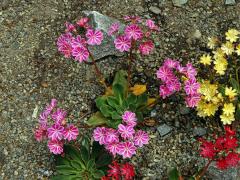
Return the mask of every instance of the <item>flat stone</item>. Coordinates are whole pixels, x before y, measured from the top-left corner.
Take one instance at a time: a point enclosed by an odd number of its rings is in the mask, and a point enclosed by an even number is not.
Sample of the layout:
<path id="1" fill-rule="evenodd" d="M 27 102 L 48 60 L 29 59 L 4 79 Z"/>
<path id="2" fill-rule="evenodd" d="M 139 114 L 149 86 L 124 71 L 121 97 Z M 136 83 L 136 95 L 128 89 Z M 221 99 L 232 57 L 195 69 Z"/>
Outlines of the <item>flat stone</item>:
<path id="1" fill-rule="evenodd" d="M 208 131 L 204 128 L 200 127 L 195 127 L 193 130 L 193 135 L 196 136 L 204 136 L 207 132 Z"/>
<path id="2" fill-rule="evenodd" d="M 225 4 L 228 5 L 232 5 L 236 4 L 235 0 L 225 0 Z"/>
<path id="3" fill-rule="evenodd" d="M 160 134 L 160 136 L 164 136 L 168 134 L 172 131 L 172 127 L 171 127 L 166 124 L 162 124 L 164 125 L 160 125 L 157 129 Z"/>
<path id="4" fill-rule="evenodd" d="M 156 14 L 160 14 L 161 12 L 161 11 L 158 7 L 154 6 L 152 6 L 148 9 L 153 13 Z"/>
<path id="5" fill-rule="evenodd" d="M 180 7 L 188 2 L 186 1 L 188 0 L 172 0 L 174 6 Z"/>
<path id="6" fill-rule="evenodd" d="M 123 53 L 119 52 L 115 47 L 114 45 L 114 41 L 115 37 L 113 36 L 108 36 L 107 33 L 109 28 L 112 24 L 117 22 L 120 23 L 120 31 L 123 31 L 125 25 L 121 23 L 116 19 L 106 16 L 96 11 L 83 11 L 83 12 L 90 20 L 90 24 L 96 29 L 97 29 L 101 30 L 104 34 L 104 39 L 101 45 L 97 46 L 89 46 L 89 49 L 90 51 L 93 55 L 96 61 L 104 57 L 112 55 L 115 56 L 123 56 Z"/>
<path id="7" fill-rule="evenodd" d="M 220 170 L 216 167 L 216 163 L 214 162 L 212 163 L 211 163 L 208 169 L 207 173 L 207 177 L 211 179 L 218 180 L 237 180 L 239 179 L 240 167 L 233 168 L 229 168 L 225 170 Z"/>

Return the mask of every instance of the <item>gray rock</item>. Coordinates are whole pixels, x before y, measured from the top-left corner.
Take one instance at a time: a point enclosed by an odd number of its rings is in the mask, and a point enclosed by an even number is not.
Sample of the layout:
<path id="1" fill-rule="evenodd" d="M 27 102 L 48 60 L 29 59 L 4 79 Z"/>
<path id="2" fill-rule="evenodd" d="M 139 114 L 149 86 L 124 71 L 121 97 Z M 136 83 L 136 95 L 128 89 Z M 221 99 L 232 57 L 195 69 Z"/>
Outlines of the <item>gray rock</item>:
<path id="1" fill-rule="evenodd" d="M 225 4 L 228 5 L 232 5 L 236 4 L 235 0 L 225 0 Z"/>
<path id="2" fill-rule="evenodd" d="M 190 112 L 190 108 L 187 107 L 183 105 L 180 105 L 179 110 L 180 114 L 185 115 L 189 114 Z"/>
<path id="3" fill-rule="evenodd" d="M 171 127 L 166 124 L 162 124 L 164 125 L 160 125 L 157 129 L 160 134 L 160 136 L 164 136 L 168 134 L 172 131 L 172 127 Z"/>
<path id="4" fill-rule="evenodd" d="M 196 136 L 204 136 L 207 132 L 205 128 L 199 127 L 195 127 L 193 130 L 193 135 Z"/>
<path id="5" fill-rule="evenodd" d="M 111 25 L 116 22 L 119 22 L 121 26 L 120 29 L 120 31 L 122 31 L 124 27 L 124 24 L 122 24 L 117 20 L 113 18 L 106 16 L 96 11 L 83 11 L 83 12 L 86 16 L 90 18 L 90 23 L 94 28 L 102 30 L 102 31 L 104 34 L 104 39 L 101 45 L 97 46 L 90 46 L 89 49 L 93 55 L 95 59 L 96 60 L 100 59 L 104 57 L 112 55 L 117 56 L 121 56 L 124 54 L 115 49 L 114 42 L 115 37 L 113 36 L 108 36 L 107 33 L 108 30 Z"/>
<path id="6" fill-rule="evenodd" d="M 227 169 L 222 171 L 223 170 L 219 170 L 216 166 L 216 163 L 214 162 L 212 163 L 211 163 L 208 169 L 207 173 L 207 177 L 211 178 L 209 179 L 220 180 L 239 180 L 240 167 L 232 168 Z"/>
<path id="7" fill-rule="evenodd" d="M 188 0 L 172 0 L 174 6 L 180 7 L 188 2 L 186 1 Z"/>
<path id="8" fill-rule="evenodd" d="M 153 13 L 156 14 L 160 14 L 161 12 L 161 11 L 158 7 L 154 6 L 152 6 L 148 9 Z"/>

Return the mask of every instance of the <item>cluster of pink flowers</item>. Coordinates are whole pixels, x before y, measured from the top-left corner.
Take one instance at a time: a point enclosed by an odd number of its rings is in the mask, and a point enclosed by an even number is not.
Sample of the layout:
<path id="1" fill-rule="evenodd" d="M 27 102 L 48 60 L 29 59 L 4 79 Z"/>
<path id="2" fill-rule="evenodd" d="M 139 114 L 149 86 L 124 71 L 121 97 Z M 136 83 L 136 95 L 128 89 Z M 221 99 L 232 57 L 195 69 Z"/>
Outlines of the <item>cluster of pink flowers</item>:
<path id="1" fill-rule="evenodd" d="M 110 178 L 116 180 L 124 179 L 125 180 L 133 180 L 135 175 L 135 171 L 133 165 L 129 164 L 131 163 L 119 164 L 115 161 L 114 160 L 110 166 L 109 164 L 109 168 L 107 176 L 104 176 L 100 179 L 103 180 L 110 180 Z"/>
<path id="2" fill-rule="evenodd" d="M 132 48 L 136 48 L 138 43 L 138 49 L 142 55 L 148 55 L 154 48 L 154 44 L 150 37 L 153 32 L 159 31 L 159 27 L 157 25 L 156 26 L 154 21 L 150 19 L 146 20 L 144 24 L 144 28 L 140 26 L 142 22 L 143 22 L 141 18 L 137 16 L 127 16 L 123 19 L 128 22 L 130 23 L 125 27 L 124 32 L 123 34 L 119 34 L 120 23 L 115 23 L 111 25 L 108 31 L 108 35 L 117 35 L 116 39 L 114 41 L 115 47 L 121 52 L 128 51 Z"/>
<path id="3" fill-rule="evenodd" d="M 95 45 L 99 45 L 102 43 L 103 37 L 103 33 L 99 30 L 94 30 L 88 23 L 89 19 L 85 17 L 78 20 L 76 24 L 72 24 L 68 22 L 65 23 L 66 28 L 66 32 L 59 37 L 57 42 L 58 50 L 67 58 L 74 57 L 75 60 L 80 62 L 87 61 L 88 58 L 90 54 L 88 49 L 88 45 L 94 46 Z M 78 29 L 84 31 L 83 35 L 78 35 Z"/>
<path id="4" fill-rule="evenodd" d="M 56 108 L 57 104 L 57 100 L 56 99 L 52 99 L 50 104 L 47 105 L 44 110 L 40 115 L 39 120 L 39 125 L 37 129 L 35 131 L 35 139 L 39 142 L 43 140 L 44 139 L 48 139 L 48 147 L 50 151 L 54 154 L 62 154 L 63 152 L 63 146 L 65 141 L 77 140 L 76 139 L 79 133 L 78 128 L 72 124 L 67 124 L 65 120 L 67 113 L 64 109 Z M 49 119 L 52 119 L 53 123 L 49 125 Z"/>
<path id="5" fill-rule="evenodd" d="M 229 126 L 225 126 L 225 135 L 223 136 L 215 137 L 213 141 L 208 141 L 204 139 L 200 139 L 201 144 L 200 149 L 200 154 L 205 158 L 216 161 L 216 164 L 219 169 L 226 169 L 230 167 L 235 167 L 239 165 L 240 159 L 240 155 L 237 151 L 238 144 L 238 140 L 236 137 L 236 131 L 233 131 Z"/>
<path id="6" fill-rule="evenodd" d="M 98 127 L 94 130 L 93 135 L 94 140 L 99 142 L 102 146 L 103 144 L 107 150 L 114 156 L 116 156 L 116 154 L 120 155 L 124 158 L 131 158 L 136 152 L 137 147 L 141 147 L 145 144 L 148 144 L 149 138 L 147 133 L 141 130 L 135 131 L 134 127 L 136 126 L 137 122 L 136 114 L 132 112 L 128 111 L 126 111 L 122 116 L 123 123 L 118 125 L 118 129 L 115 129 L 103 127 Z"/>
<path id="7" fill-rule="evenodd" d="M 187 63 L 187 65 L 186 66 L 182 66 L 179 62 L 180 61 L 169 59 L 165 59 L 164 63 L 159 69 L 157 72 L 157 78 L 159 78 L 163 83 L 164 84 L 160 85 L 160 89 L 159 91 L 160 95 L 163 99 L 181 90 L 181 82 L 179 78 L 178 78 L 176 74 L 183 76 L 184 76 L 186 80 L 184 80 L 184 88 L 186 96 L 185 99 L 186 103 L 188 107 L 195 107 L 198 103 L 200 100 L 200 95 L 198 91 L 200 87 L 200 83 L 198 82 L 197 81 L 196 77 L 197 73 L 196 69 L 193 67 L 191 63 Z M 175 74 L 174 75 L 174 71 L 177 73 Z"/>

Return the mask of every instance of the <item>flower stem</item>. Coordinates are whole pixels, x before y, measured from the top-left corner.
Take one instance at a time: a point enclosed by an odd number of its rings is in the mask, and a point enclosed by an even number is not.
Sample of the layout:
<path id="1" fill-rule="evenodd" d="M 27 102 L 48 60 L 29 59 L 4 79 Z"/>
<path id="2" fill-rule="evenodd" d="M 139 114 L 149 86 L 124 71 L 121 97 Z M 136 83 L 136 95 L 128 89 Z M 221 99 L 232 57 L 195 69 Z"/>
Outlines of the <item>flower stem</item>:
<path id="1" fill-rule="evenodd" d="M 94 66 L 95 71 L 98 78 L 99 78 L 99 82 L 105 87 L 106 90 L 107 88 L 107 84 L 106 86 L 105 80 L 103 75 L 99 69 L 93 56 L 89 50 L 87 51 L 89 51 L 89 55 L 91 59 Z"/>
<path id="2" fill-rule="evenodd" d="M 213 160 L 212 159 L 208 161 L 208 162 L 200 173 L 200 174 L 197 175 L 196 180 L 199 180 L 203 177 L 207 170 L 209 166 Z"/>

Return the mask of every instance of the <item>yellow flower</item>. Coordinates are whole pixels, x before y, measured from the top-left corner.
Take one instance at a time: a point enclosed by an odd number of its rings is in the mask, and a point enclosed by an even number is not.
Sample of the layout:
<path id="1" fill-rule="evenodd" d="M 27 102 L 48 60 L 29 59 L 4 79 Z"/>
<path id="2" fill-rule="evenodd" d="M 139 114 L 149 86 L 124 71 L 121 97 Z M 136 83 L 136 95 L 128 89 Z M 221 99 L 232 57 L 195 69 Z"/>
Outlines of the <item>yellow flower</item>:
<path id="1" fill-rule="evenodd" d="M 215 60 L 219 58 L 224 58 L 225 56 L 224 52 L 221 48 L 217 48 L 216 51 L 213 51 L 214 56 L 213 57 Z"/>
<path id="2" fill-rule="evenodd" d="M 236 89 L 233 89 L 231 86 L 230 88 L 226 87 L 225 90 L 225 95 L 229 97 L 231 99 L 235 98 L 235 97 L 237 94 Z"/>
<path id="3" fill-rule="evenodd" d="M 204 64 L 205 65 L 211 65 L 211 60 L 212 62 L 211 57 L 209 54 L 205 54 L 201 56 L 200 59 L 200 63 Z"/>
<path id="4" fill-rule="evenodd" d="M 226 37 L 226 40 L 228 40 L 233 43 L 233 42 L 237 42 L 236 41 L 239 37 L 238 36 L 240 33 L 240 32 L 235 29 L 230 29 L 225 33 Z"/>
<path id="5" fill-rule="evenodd" d="M 211 101 L 214 96 L 216 95 L 218 86 L 215 84 L 210 84 L 210 82 L 208 81 L 203 81 L 201 84 L 199 91 L 199 94 L 200 92 L 203 96 L 204 94 L 204 99 L 208 101 Z"/>
<path id="6" fill-rule="evenodd" d="M 223 114 L 228 116 L 233 114 L 235 111 L 235 105 L 234 107 L 233 103 L 225 103 L 223 109 Z"/>
<path id="7" fill-rule="evenodd" d="M 135 84 L 134 86 L 130 88 L 130 92 L 131 90 L 133 94 L 137 96 L 143 94 L 146 90 L 146 85 L 141 85 Z"/>
<path id="8" fill-rule="evenodd" d="M 231 55 L 234 51 L 234 47 L 232 43 L 228 41 L 229 42 L 227 42 L 224 44 L 222 44 L 221 48 L 226 55 Z"/>
<path id="9" fill-rule="evenodd" d="M 219 116 L 221 117 L 220 118 L 222 122 L 224 125 L 229 124 L 230 125 L 235 119 L 233 114 L 226 116 L 228 115 L 223 114 Z"/>
<path id="10" fill-rule="evenodd" d="M 218 40 L 216 37 L 210 37 L 212 38 L 208 38 L 208 42 L 207 46 L 211 49 L 214 49 L 216 47 Z"/>
<path id="11" fill-rule="evenodd" d="M 240 57 L 240 45 L 239 43 L 236 47 L 236 51 L 237 55 L 239 55 Z"/>
<path id="12" fill-rule="evenodd" d="M 206 104 L 203 110 L 204 112 L 207 116 L 211 116 L 215 114 L 218 109 L 218 105 L 211 103 L 207 103 L 209 104 Z"/>
<path id="13" fill-rule="evenodd" d="M 219 58 L 215 60 L 214 63 L 214 65 L 215 63 L 214 68 L 218 74 L 223 75 L 224 75 L 227 68 L 228 63 L 226 59 L 224 58 Z"/>
<path id="14" fill-rule="evenodd" d="M 197 115 L 200 117 L 204 117 L 202 118 L 207 117 L 207 114 L 204 114 L 206 113 L 202 110 L 197 110 Z"/>

